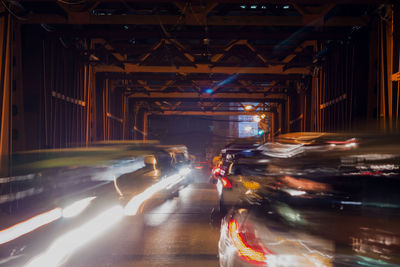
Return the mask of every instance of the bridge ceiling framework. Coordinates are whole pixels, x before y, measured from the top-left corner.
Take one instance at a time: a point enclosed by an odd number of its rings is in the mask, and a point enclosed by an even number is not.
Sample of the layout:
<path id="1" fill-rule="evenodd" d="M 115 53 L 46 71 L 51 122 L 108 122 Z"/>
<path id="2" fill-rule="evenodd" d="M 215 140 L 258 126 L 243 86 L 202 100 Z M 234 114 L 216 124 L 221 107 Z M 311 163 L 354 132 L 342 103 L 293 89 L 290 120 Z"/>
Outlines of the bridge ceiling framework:
<path id="1" fill-rule="evenodd" d="M 17 109 L 19 113 L 13 116 L 2 112 L 2 125 L 2 140 L 15 140 L 14 144 L 7 147 L 3 145 L 2 150 L 17 150 L 25 148 L 28 138 L 22 134 L 27 126 L 32 127 L 37 136 L 45 136 L 43 140 L 31 143 L 32 148 L 83 145 L 98 140 L 143 138 L 131 130 L 138 125 L 143 125 L 144 114 L 151 112 L 159 114 L 209 112 L 229 112 L 229 107 L 247 102 L 264 103 L 275 116 L 276 128 L 272 132 L 349 129 L 359 117 L 387 121 L 399 119 L 398 75 L 399 47 L 399 2 L 387 0 L 334 0 L 330 1 L 310 0 L 266 0 L 252 1 L 230 0 L 175 1 L 157 0 L 85 0 L 81 1 L 21 0 L 17 2 L 4 0 L 1 20 L 13 22 L 2 26 L 5 31 L 2 37 L 21 61 L 5 61 L 10 55 L 5 45 L 2 51 L 2 60 L 10 64 L 11 72 L 2 71 L 7 77 L 11 73 L 22 81 L 10 95 L 2 93 L 2 110 Z M 38 104 L 26 104 L 30 96 L 41 99 Z M 21 38 L 8 38 L 6 34 L 19 33 Z M 73 121 L 68 125 L 60 125 L 65 119 Z M 1 88 L 8 88 L 3 78 Z M 54 138 L 59 131 L 63 138 Z M 32 121 L 39 121 L 38 125 L 33 125 Z"/>

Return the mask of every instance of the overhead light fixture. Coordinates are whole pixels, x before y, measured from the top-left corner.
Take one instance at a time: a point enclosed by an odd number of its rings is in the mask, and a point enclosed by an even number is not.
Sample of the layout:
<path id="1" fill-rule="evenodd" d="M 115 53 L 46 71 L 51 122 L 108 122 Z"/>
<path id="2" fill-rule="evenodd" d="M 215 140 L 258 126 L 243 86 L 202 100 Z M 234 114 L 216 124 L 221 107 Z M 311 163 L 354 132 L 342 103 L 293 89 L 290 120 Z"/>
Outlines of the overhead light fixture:
<path id="1" fill-rule="evenodd" d="M 267 116 L 265 114 L 261 114 L 261 119 L 263 119 Z"/>
<path id="2" fill-rule="evenodd" d="M 251 105 L 245 105 L 244 108 L 245 110 L 249 111 L 254 109 L 255 108 Z"/>
<path id="3" fill-rule="evenodd" d="M 285 5 L 284 4 L 283 9 L 289 9 L 291 7 L 289 5 Z"/>
<path id="4" fill-rule="evenodd" d="M 204 91 L 204 92 L 208 94 L 209 94 L 213 93 L 213 89 L 211 88 L 209 88 Z"/>

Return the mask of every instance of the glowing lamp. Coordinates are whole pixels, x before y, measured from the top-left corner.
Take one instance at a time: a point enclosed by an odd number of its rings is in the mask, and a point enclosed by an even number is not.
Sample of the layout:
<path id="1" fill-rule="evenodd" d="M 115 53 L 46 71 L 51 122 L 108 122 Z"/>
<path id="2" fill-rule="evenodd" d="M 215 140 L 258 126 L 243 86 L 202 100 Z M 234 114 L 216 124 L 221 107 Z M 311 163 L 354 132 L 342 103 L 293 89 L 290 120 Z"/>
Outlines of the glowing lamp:
<path id="1" fill-rule="evenodd" d="M 245 105 L 244 109 L 248 111 L 253 110 L 254 107 L 251 105 Z"/>

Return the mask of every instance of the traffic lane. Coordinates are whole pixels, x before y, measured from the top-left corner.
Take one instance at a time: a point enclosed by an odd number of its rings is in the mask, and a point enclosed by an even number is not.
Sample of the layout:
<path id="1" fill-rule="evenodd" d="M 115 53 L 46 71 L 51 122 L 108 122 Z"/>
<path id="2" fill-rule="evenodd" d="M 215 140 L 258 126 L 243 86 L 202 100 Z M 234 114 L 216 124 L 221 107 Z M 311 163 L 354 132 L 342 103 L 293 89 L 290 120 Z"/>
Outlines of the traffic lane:
<path id="1" fill-rule="evenodd" d="M 181 190 L 178 197 L 173 198 L 150 210 L 145 208 L 145 214 L 127 217 L 116 226 L 91 244 L 82 249 L 69 260 L 66 266 L 176 266 L 218 266 L 218 250 L 219 228 L 211 226 L 211 217 L 213 212 L 217 207 L 217 193 L 214 185 L 203 183 L 195 183 Z M 197 181 L 203 181 L 203 178 L 193 177 Z"/>
<path id="2" fill-rule="evenodd" d="M 47 248 L 58 237 L 66 233 L 79 227 L 83 224 L 110 207 L 117 205 L 124 205 L 130 195 L 125 198 L 121 198 L 116 190 L 115 186 L 112 182 L 105 185 L 81 194 L 75 195 L 72 197 L 75 201 L 90 196 L 97 196 L 88 207 L 81 214 L 74 218 L 61 218 L 50 224 L 43 226 L 28 234 L 0 246 L 0 265 L 5 264 L 8 266 L 21 266 L 34 256 L 39 254 Z M 154 171 L 142 170 L 125 175 L 120 178 L 124 183 L 124 188 L 129 189 L 129 193 L 138 192 L 144 188 L 150 186 L 156 182 Z M 65 199 L 63 203 L 73 202 L 74 201 Z M 135 181 L 141 180 L 139 184 Z M 166 194 L 163 195 L 165 201 Z"/>

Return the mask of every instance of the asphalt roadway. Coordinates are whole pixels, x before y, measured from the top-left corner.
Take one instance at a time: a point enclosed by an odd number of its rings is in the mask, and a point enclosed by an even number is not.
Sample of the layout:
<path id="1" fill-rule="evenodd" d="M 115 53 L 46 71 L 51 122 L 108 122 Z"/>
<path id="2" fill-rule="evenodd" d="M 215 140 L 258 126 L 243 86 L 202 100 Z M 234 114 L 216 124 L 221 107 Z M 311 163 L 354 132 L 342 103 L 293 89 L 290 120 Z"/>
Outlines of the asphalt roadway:
<path id="1" fill-rule="evenodd" d="M 70 259 L 66 266 L 175 266 L 183 266 L 200 267 L 205 266 L 218 266 L 218 248 L 219 230 L 216 223 L 212 223 L 214 219 L 212 214 L 217 205 L 217 193 L 214 185 L 208 183 L 201 175 L 192 173 L 197 176 L 192 184 L 180 190 L 179 195 L 146 212 L 142 218 L 126 218 L 109 232 L 94 242 L 97 243 L 88 246 Z"/>

